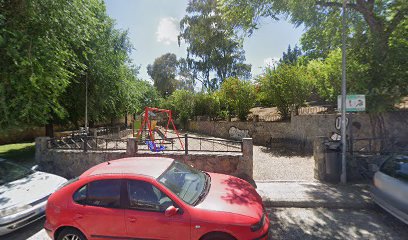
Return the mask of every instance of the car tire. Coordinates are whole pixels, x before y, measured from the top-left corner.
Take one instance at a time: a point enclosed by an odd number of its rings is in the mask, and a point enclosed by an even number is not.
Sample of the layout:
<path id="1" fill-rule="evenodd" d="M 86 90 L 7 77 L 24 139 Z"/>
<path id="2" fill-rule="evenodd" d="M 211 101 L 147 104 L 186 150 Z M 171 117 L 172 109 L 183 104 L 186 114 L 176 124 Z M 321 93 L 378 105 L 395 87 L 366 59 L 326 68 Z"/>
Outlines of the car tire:
<path id="1" fill-rule="evenodd" d="M 76 229 L 72 228 L 64 228 L 59 234 L 57 238 L 57 240 L 87 240 L 87 239 L 82 232 Z"/>
<path id="2" fill-rule="evenodd" d="M 226 233 L 219 232 L 215 233 L 211 233 L 204 236 L 201 240 L 236 240 L 235 238 L 228 234 Z"/>

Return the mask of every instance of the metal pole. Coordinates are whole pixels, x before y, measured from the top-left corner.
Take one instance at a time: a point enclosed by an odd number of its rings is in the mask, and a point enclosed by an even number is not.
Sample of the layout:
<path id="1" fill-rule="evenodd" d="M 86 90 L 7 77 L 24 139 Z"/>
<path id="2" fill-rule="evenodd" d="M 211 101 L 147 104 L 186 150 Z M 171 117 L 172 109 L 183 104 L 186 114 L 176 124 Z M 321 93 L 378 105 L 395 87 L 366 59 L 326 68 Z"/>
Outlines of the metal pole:
<path id="1" fill-rule="evenodd" d="M 88 95 L 87 97 L 88 93 L 88 74 L 86 74 L 86 87 L 85 102 L 85 131 L 87 135 L 88 131 L 88 110 L 87 112 L 88 104 Z"/>
<path id="2" fill-rule="evenodd" d="M 346 164 L 346 151 L 347 147 L 346 130 L 346 78 L 346 32 L 347 28 L 346 23 L 347 25 L 346 18 L 346 6 L 347 0 L 343 0 L 342 11 L 342 86 L 341 109 L 341 130 L 342 152 L 342 164 L 341 183 L 347 183 Z"/>
<path id="3" fill-rule="evenodd" d="M 188 134 L 185 134 L 185 146 L 184 144 L 185 155 L 188 155 Z"/>

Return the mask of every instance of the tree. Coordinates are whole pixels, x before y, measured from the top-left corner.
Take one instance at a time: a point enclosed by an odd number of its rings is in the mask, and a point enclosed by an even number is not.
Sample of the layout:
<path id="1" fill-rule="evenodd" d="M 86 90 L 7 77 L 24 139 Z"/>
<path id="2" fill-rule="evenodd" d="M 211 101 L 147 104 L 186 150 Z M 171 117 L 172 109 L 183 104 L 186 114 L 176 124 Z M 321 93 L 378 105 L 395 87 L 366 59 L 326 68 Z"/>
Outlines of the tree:
<path id="1" fill-rule="evenodd" d="M 187 90 L 193 92 L 195 87 L 195 81 L 193 71 L 189 65 L 188 61 L 184 58 L 180 58 L 178 61 L 177 73 L 177 77 L 179 82 L 177 88 L 178 89 L 182 89 Z"/>
<path id="2" fill-rule="evenodd" d="M 350 39 L 349 54 L 360 63 L 368 62 L 370 67 L 367 71 L 368 81 L 365 86 L 367 90 L 369 108 L 373 110 L 382 110 L 393 105 L 402 95 L 407 94 L 406 82 L 404 82 L 408 74 L 403 70 L 406 66 L 406 61 L 401 61 L 397 52 L 407 55 L 408 48 L 405 39 L 407 26 L 408 2 L 403 0 L 389 1 L 358 0 L 347 3 L 347 9 L 349 13 L 349 33 Z M 231 24 L 250 33 L 258 27 L 260 17 L 270 17 L 277 20 L 279 16 L 289 17 L 292 23 L 298 26 L 302 24 L 306 27 L 307 31 L 302 38 L 302 48 L 311 56 L 324 58 L 333 50 L 339 47 L 340 41 L 340 10 L 342 5 L 341 1 L 334 0 L 330 1 L 321 1 L 309 0 L 305 1 L 289 0 L 282 1 L 275 0 L 244 1 L 240 0 L 222 0 L 220 6 L 224 19 L 229 20 Z M 390 99 L 390 90 L 402 85 L 398 95 L 395 90 Z"/>
<path id="3" fill-rule="evenodd" d="M 287 119 L 291 117 L 291 112 L 298 109 L 302 105 L 303 105 L 310 94 L 311 87 L 310 78 L 304 66 L 298 65 L 283 64 L 274 69 L 267 69 L 266 73 L 258 79 L 260 86 L 260 93 L 259 93 L 264 104 L 275 106 L 277 107 L 280 114 L 283 119 Z"/>
<path id="4" fill-rule="evenodd" d="M 154 63 L 147 66 L 147 71 L 149 75 L 154 81 L 154 85 L 158 90 L 163 97 L 167 97 L 171 95 L 178 85 L 178 81 L 176 79 L 177 69 L 178 63 L 176 55 L 171 53 L 167 53 L 155 59 Z"/>
<path id="5" fill-rule="evenodd" d="M 296 44 L 293 50 L 292 50 L 290 46 L 289 44 L 287 51 L 288 52 L 283 52 L 282 58 L 279 61 L 280 64 L 295 64 L 300 56 L 302 56 L 302 53 L 300 49 L 299 49 Z"/>
<path id="6" fill-rule="evenodd" d="M 245 121 L 250 109 L 254 106 L 255 100 L 255 90 L 253 85 L 249 81 L 241 80 L 235 77 L 230 77 L 223 82 L 219 91 L 220 93 L 220 99 L 221 105 L 225 105 L 224 106 L 228 112 L 229 116 L 237 116 L 240 120 Z"/>
<path id="7" fill-rule="evenodd" d="M 194 93 L 186 90 L 175 90 L 169 98 L 165 99 L 161 106 L 163 108 L 172 110 L 173 114 L 173 116 L 177 119 L 185 126 L 190 118 L 193 116 L 194 100 Z"/>
<path id="8" fill-rule="evenodd" d="M 186 9 L 187 14 L 180 22 L 181 33 L 179 36 L 179 44 L 183 39 L 187 44 L 187 51 L 188 53 L 187 60 L 193 71 L 195 79 L 201 82 L 204 88 L 211 91 L 217 89 L 224 79 L 233 76 L 245 78 L 249 78 L 250 74 L 251 66 L 244 63 L 245 59 L 244 52 L 242 45 L 242 41 L 235 35 L 233 29 L 228 26 L 222 19 L 218 9 L 216 0 L 190 0 Z"/>
<path id="9" fill-rule="evenodd" d="M 15 1 L 5 0 L 0 0 L 0 116 L 0 125 L 1 129 L 25 126 L 36 126 L 45 124 L 52 127 L 52 123 L 72 123 L 78 126 L 84 118 L 85 108 L 85 87 L 88 82 L 89 114 L 90 121 L 98 121 L 114 118 L 135 110 L 141 104 L 135 100 L 138 93 L 135 71 L 129 59 L 129 54 L 132 48 L 126 32 L 115 29 L 113 20 L 109 18 L 103 1 L 99 0 L 86 1 L 20 0 Z"/>

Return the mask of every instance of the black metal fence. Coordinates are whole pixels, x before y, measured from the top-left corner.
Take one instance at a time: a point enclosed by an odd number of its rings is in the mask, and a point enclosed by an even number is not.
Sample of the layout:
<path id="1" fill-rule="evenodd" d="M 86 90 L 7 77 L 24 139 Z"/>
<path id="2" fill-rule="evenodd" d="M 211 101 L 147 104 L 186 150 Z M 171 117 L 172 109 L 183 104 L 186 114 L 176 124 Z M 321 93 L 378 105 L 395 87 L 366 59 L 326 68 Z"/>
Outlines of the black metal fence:
<path id="1" fill-rule="evenodd" d="M 141 140 L 138 141 L 138 151 L 166 152 L 184 152 L 186 155 L 190 152 L 208 152 L 225 153 L 229 152 L 236 153 L 242 152 L 242 141 L 236 141 L 221 139 L 213 138 L 209 138 L 190 136 L 187 133 L 179 138 L 177 137 L 168 138 L 151 140 L 147 139 Z"/>
<path id="2" fill-rule="evenodd" d="M 53 138 L 49 140 L 47 145 L 49 149 L 54 149 L 77 150 L 81 150 L 86 151 L 90 150 L 95 151 L 106 151 L 123 150 L 127 150 L 127 139 L 116 139 L 95 137 L 85 136 L 77 136 L 74 137 Z"/>

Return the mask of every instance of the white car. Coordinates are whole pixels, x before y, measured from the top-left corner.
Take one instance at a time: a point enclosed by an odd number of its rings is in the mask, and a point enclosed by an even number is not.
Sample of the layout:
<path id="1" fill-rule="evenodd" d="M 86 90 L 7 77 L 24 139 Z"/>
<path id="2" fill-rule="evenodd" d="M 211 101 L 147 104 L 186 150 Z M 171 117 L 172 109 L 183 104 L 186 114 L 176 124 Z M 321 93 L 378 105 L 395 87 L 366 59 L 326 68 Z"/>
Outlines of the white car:
<path id="1" fill-rule="evenodd" d="M 373 179 L 372 195 L 375 202 L 387 211 L 407 224 L 408 224 L 408 156 L 400 155 L 389 156 L 380 167 L 379 171 L 376 172 Z"/>
<path id="2" fill-rule="evenodd" d="M 35 221 L 42 217 L 43 217 L 47 200 L 50 195 L 67 181 L 66 179 L 59 176 L 47 173 L 36 171 L 36 167 L 29 169 L 16 164 L 10 161 L 0 159 L 0 236 L 4 235 Z"/>

